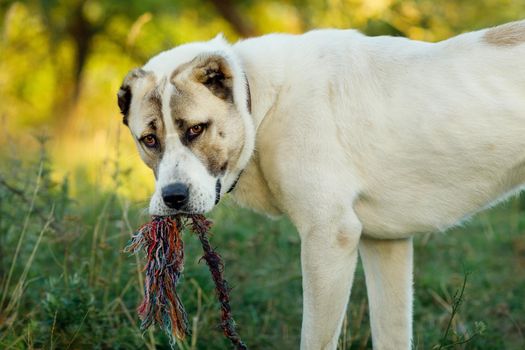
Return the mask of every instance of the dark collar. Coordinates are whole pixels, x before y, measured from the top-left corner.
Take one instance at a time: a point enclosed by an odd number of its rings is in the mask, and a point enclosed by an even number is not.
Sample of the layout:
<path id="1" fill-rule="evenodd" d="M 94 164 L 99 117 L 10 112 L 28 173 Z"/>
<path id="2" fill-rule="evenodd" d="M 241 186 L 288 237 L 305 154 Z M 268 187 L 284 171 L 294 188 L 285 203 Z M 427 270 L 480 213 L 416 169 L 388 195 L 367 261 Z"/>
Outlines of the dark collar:
<path id="1" fill-rule="evenodd" d="M 217 205 L 219 202 L 221 198 L 221 194 L 222 184 L 219 177 L 219 179 L 217 179 L 215 191 L 216 191 L 215 205 Z M 229 193 L 233 191 L 237 184 L 243 171 L 244 170 L 241 170 L 237 177 L 226 193 Z"/>
<path id="2" fill-rule="evenodd" d="M 248 110 L 251 115 L 251 109 L 252 105 L 251 96 L 250 85 L 246 74 L 244 73 L 245 80 L 246 84 L 246 88 L 247 96 L 246 95 L 247 100 L 247 102 L 246 100 Z"/>
<path id="3" fill-rule="evenodd" d="M 235 188 L 244 170 L 243 168 L 239 173 L 237 177 L 231 186 L 226 193 L 228 193 L 232 192 Z"/>

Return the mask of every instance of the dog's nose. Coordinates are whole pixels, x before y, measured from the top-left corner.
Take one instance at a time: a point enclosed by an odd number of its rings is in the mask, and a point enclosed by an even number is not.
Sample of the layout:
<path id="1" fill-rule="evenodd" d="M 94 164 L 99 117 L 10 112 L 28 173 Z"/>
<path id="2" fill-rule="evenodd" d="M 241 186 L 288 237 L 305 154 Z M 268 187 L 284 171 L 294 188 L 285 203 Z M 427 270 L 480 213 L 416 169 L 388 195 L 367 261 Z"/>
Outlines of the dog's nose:
<path id="1" fill-rule="evenodd" d="M 162 188 L 161 193 L 162 191 L 162 197 L 164 202 L 169 208 L 178 209 L 182 208 L 188 201 L 189 193 L 188 186 L 182 183 L 173 183 L 175 184 L 170 184 Z"/>

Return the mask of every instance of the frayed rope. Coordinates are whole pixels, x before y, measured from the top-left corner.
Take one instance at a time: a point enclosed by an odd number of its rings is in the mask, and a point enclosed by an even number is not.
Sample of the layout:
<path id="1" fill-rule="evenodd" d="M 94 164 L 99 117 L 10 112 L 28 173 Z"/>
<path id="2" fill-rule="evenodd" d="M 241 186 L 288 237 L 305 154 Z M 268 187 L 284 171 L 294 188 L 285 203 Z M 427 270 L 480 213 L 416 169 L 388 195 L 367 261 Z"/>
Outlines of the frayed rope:
<path id="1" fill-rule="evenodd" d="M 189 226 L 192 232 L 197 234 L 203 248 L 204 253 L 203 258 L 208 266 L 216 287 L 216 292 L 221 308 L 221 327 L 225 336 L 229 339 L 236 349 L 241 350 L 247 349 L 246 345 L 242 342 L 236 330 L 229 303 L 229 287 L 223 276 L 224 266 L 219 254 L 211 247 L 207 235 L 212 223 L 202 215 L 188 215 L 184 221 L 182 215 L 172 217 L 153 217 L 152 221 L 142 226 L 132 237 L 125 251 L 135 253 L 143 249 L 147 255 L 147 261 L 144 269 L 146 276 L 144 283 L 144 298 L 138 309 L 138 313 L 141 320 L 141 329 L 145 330 L 153 324 L 157 324 L 169 335 L 172 342 L 176 339 L 183 339 L 190 334 L 186 312 L 176 292 L 176 286 L 181 276 L 183 269 L 184 257 L 182 231 L 187 221 L 191 221 Z"/>
<path id="2" fill-rule="evenodd" d="M 168 217 L 154 217 L 152 221 L 142 226 L 133 236 L 125 251 L 135 253 L 143 249 L 147 255 L 147 261 L 143 271 L 145 271 L 144 290 L 144 298 L 138 309 L 138 313 L 141 320 L 141 329 L 146 329 L 154 323 L 158 324 L 169 334 L 182 340 L 188 333 L 188 324 L 186 312 L 176 292 L 176 285 L 182 273 L 184 255 L 180 221 L 174 220 Z"/>

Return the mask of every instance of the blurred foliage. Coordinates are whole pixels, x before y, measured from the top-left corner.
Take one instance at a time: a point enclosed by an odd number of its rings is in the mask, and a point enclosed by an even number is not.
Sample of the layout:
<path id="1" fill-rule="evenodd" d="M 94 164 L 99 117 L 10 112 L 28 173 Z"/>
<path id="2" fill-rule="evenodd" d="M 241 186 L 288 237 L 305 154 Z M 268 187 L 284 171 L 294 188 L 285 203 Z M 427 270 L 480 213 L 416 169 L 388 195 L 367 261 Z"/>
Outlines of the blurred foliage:
<path id="1" fill-rule="evenodd" d="M 121 160 L 120 167 L 133 171 L 142 191 L 126 194 L 144 198 L 151 187 L 151 174 L 139 163 L 130 138 L 121 126 L 115 101 L 115 92 L 129 69 L 143 64 L 154 54 L 184 42 L 209 39 L 222 31 L 232 42 L 242 37 L 273 32 L 299 33 L 314 28 L 324 27 L 355 28 L 371 35 L 402 35 L 415 39 L 437 41 L 459 33 L 525 17 L 525 2 L 521 0 L 325 0 L 293 0 L 273 1 L 251 0 L 147 0 L 110 1 L 94 0 L 30 0 L 24 1 L 2 0 L 0 6 L 0 120 L 15 137 L 29 149 L 37 149 L 38 145 L 25 135 L 43 134 L 51 137 L 51 156 L 57 164 L 57 179 L 75 171 L 102 186 L 112 185 L 108 174 L 98 174 L 98 164 L 118 155 Z M 75 175 L 70 187 L 76 192 Z M 5 139 L 0 141 L 0 146 L 7 144 Z"/>
<path id="2" fill-rule="evenodd" d="M 123 75 L 131 67 L 142 64 L 155 53 L 187 41 L 208 39 L 220 32 L 225 32 L 228 38 L 235 40 L 244 35 L 262 34 L 275 31 L 299 32 L 318 27 L 356 28 L 372 35 L 386 34 L 401 35 L 416 39 L 436 41 L 467 30 L 472 30 L 525 16 L 525 3 L 520 0 L 444 0 L 440 1 L 424 0 L 403 1 L 399 0 L 335 0 L 323 1 L 301 0 L 267 1 L 254 0 L 234 1 L 213 0 L 205 1 L 192 0 L 180 1 L 156 0 L 141 1 L 53 0 L 15 1 L 6 0 L 0 4 L 0 24 L 2 28 L 0 46 L 0 94 L 4 101 L 2 113 L 15 120 L 14 126 L 39 125 L 63 122 L 63 118 L 88 117 L 93 122 L 105 121 L 92 112 L 93 108 L 102 115 L 117 114 L 111 98 Z"/>
<path id="3" fill-rule="evenodd" d="M 150 172 L 141 162 L 116 107 L 116 92 L 127 70 L 145 63 L 150 56 L 184 42 L 209 39 L 222 31 L 230 41 L 271 32 L 299 33 L 319 27 L 356 28 L 370 35 L 395 35 L 436 42 L 457 34 L 525 17 L 525 0 L 284 0 L 280 1 L 246 0 L 32 0 L 22 1 L 0 0 L 0 293 L 0 348 L 112 348 L 167 348 L 167 339 L 158 332 L 141 334 L 134 311 L 141 289 L 135 259 L 119 254 L 132 229 L 147 218 L 143 211 L 154 182 Z M 464 229 L 477 239 L 465 239 L 459 232 L 417 241 L 416 270 L 415 349 L 428 349 L 439 343 L 449 319 L 454 290 L 461 284 L 463 269 L 473 271 L 465 290 L 465 299 L 455 319 L 447 345 L 467 339 L 483 325 L 485 335 L 460 348 L 485 349 L 517 348 L 525 342 L 524 283 L 515 281 L 525 265 L 524 220 L 515 201 L 501 210 L 484 214 Z M 214 243 L 221 246 L 234 287 L 233 305 L 243 336 L 254 349 L 289 349 L 297 347 L 300 330 L 301 290 L 298 237 L 288 220 L 272 222 L 242 209 L 231 210 L 227 202 L 212 213 L 216 220 Z M 205 268 L 196 264 L 200 254 L 196 243 L 188 240 L 188 258 L 182 292 L 189 314 L 197 316 L 194 326 L 197 348 L 222 349 L 226 347 L 215 327 L 217 314 L 211 284 Z M 363 276 L 358 272 L 340 348 L 370 349 Z M 191 342 L 180 345 L 190 350 Z"/>

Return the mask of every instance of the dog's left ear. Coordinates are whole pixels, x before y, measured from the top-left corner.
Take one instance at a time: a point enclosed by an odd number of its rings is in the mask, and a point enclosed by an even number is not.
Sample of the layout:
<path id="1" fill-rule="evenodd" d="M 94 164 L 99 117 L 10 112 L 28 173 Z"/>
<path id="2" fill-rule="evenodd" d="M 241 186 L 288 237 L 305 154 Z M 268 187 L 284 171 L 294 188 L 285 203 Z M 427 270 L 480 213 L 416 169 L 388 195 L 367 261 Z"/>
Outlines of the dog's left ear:
<path id="1" fill-rule="evenodd" d="M 117 94 L 118 104 L 120 111 L 123 116 L 123 120 L 124 124 L 127 124 L 127 117 L 129 112 L 129 108 L 131 103 L 131 87 L 128 85 L 122 85 L 119 90 Z"/>
<path id="2" fill-rule="evenodd" d="M 207 87 L 214 95 L 226 101 L 233 103 L 233 75 L 231 67 L 226 58 L 218 54 L 207 54 L 196 57 L 194 61 L 192 73 L 193 79 Z"/>
<path id="3" fill-rule="evenodd" d="M 136 79 L 145 75 L 144 69 L 137 68 L 130 71 L 126 76 L 117 94 L 118 104 L 120 111 L 123 116 L 123 122 L 126 126 L 128 123 L 128 117 L 132 96 L 131 88 L 133 83 Z"/>

